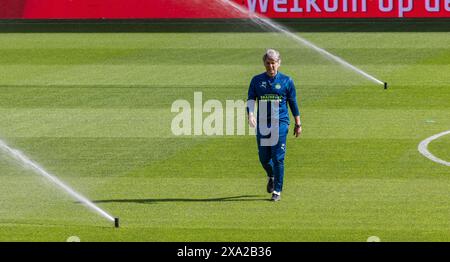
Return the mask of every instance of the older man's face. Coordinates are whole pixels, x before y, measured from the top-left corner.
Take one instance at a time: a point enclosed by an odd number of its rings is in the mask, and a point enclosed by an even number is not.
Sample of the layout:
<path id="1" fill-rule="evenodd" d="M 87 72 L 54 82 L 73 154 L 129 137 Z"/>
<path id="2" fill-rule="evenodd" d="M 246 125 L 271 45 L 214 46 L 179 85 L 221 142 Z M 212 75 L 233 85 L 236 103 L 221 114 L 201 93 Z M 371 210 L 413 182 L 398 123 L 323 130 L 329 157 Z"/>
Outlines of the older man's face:
<path id="1" fill-rule="evenodd" d="M 277 73 L 280 66 L 280 61 L 275 60 L 270 58 L 267 58 L 264 62 L 264 63 L 266 70 L 267 74 L 271 77 L 274 77 Z"/>

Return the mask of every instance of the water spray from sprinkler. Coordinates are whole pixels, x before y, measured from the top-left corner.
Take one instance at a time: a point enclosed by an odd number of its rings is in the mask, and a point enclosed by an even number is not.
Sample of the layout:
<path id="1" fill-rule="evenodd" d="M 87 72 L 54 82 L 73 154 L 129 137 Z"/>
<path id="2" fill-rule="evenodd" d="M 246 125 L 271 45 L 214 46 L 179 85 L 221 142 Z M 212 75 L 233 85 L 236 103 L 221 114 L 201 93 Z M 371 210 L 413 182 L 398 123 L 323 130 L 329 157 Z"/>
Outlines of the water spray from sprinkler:
<path id="1" fill-rule="evenodd" d="M 386 89 L 389 88 L 387 84 L 353 65 L 341 58 L 329 52 L 324 49 L 319 47 L 305 39 L 293 33 L 279 24 L 268 18 L 256 13 L 250 11 L 246 9 L 242 6 L 236 3 L 231 0 L 218 0 L 224 5 L 232 8 L 243 14 L 251 19 L 255 23 L 260 25 L 262 24 L 279 32 L 283 33 L 295 41 L 312 49 L 347 68 L 382 86 Z"/>
<path id="2" fill-rule="evenodd" d="M 91 210 L 95 212 L 110 221 L 114 223 L 116 228 L 120 227 L 119 226 L 119 219 L 112 216 L 97 206 L 92 202 L 82 195 L 78 193 L 71 188 L 56 177 L 48 172 L 42 167 L 33 161 L 21 152 L 8 146 L 4 141 L 0 140 L 0 149 L 2 150 L 25 166 L 29 168 L 38 174 L 50 181 L 59 188 L 63 190 L 77 200 L 82 203 Z"/>

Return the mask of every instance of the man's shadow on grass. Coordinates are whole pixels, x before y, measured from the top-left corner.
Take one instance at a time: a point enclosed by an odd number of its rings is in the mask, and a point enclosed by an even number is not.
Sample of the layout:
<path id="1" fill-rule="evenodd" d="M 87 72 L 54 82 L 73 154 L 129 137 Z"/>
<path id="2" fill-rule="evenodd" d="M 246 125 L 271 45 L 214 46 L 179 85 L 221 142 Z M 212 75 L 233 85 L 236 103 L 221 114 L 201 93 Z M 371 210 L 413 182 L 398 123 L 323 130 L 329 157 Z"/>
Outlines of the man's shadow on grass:
<path id="1" fill-rule="evenodd" d="M 241 202 L 264 201 L 268 201 L 271 199 L 267 197 L 263 199 L 261 195 L 239 195 L 241 196 L 236 196 L 216 198 L 162 198 L 140 199 L 120 199 L 98 200 L 94 200 L 93 203 L 128 203 L 149 204 L 159 203 L 176 202 L 238 202 L 243 201 Z"/>

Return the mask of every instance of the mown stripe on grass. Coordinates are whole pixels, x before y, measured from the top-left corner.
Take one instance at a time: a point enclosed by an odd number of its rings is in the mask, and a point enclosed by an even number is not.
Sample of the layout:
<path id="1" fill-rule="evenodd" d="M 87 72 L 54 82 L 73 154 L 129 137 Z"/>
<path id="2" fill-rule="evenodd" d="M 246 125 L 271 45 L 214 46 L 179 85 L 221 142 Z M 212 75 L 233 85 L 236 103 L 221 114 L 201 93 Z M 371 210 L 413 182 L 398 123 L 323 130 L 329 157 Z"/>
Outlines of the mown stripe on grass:
<path id="1" fill-rule="evenodd" d="M 138 49 L 124 48 L 44 48 L 6 49 L 0 50 L 1 64 L 8 65 L 83 65 L 88 64 L 109 65 L 132 64 L 140 65 L 167 64 L 175 65 L 188 64 L 225 65 L 235 64 L 252 66 L 260 65 L 261 50 L 253 48 L 233 48 L 220 47 L 216 48 L 194 48 L 172 49 L 168 52 L 161 48 L 142 48 Z M 450 61 L 450 48 L 437 48 L 433 49 L 427 48 L 380 48 L 376 49 L 368 48 L 355 48 L 332 48 L 327 51 L 346 59 L 353 64 L 357 65 L 366 64 L 402 65 L 407 64 L 441 64 L 448 65 Z M 284 65 L 302 65 L 329 64 L 330 62 L 311 50 L 302 48 L 287 48 L 279 46 L 282 53 Z M 440 59 L 431 59 L 438 56 Z"/>

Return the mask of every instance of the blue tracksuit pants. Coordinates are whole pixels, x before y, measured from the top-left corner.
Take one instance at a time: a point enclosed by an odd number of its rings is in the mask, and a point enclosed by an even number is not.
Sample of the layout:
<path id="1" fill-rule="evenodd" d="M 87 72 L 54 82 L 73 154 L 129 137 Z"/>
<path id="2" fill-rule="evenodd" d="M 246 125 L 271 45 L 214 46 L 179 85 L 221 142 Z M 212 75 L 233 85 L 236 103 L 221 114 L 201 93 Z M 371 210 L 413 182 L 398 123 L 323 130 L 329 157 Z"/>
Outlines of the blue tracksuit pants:
<path id="1" fill-rule="evenodd" d="M 268 176 L 270 177 L 274 177 L 274 190 L 278 192 L 282 191 L 284 175 L 284 162 L 286 150 L 286 141 L 289 129 L 289 125 L 287 123 L 279 122 L 279 138 L 278 142 L 273 146 L 261 146 L 261 139 L 269 137 L 271 136 L 264 136 L 257 132 L 257 136 L 258 152 L 260 161 Z"/>

